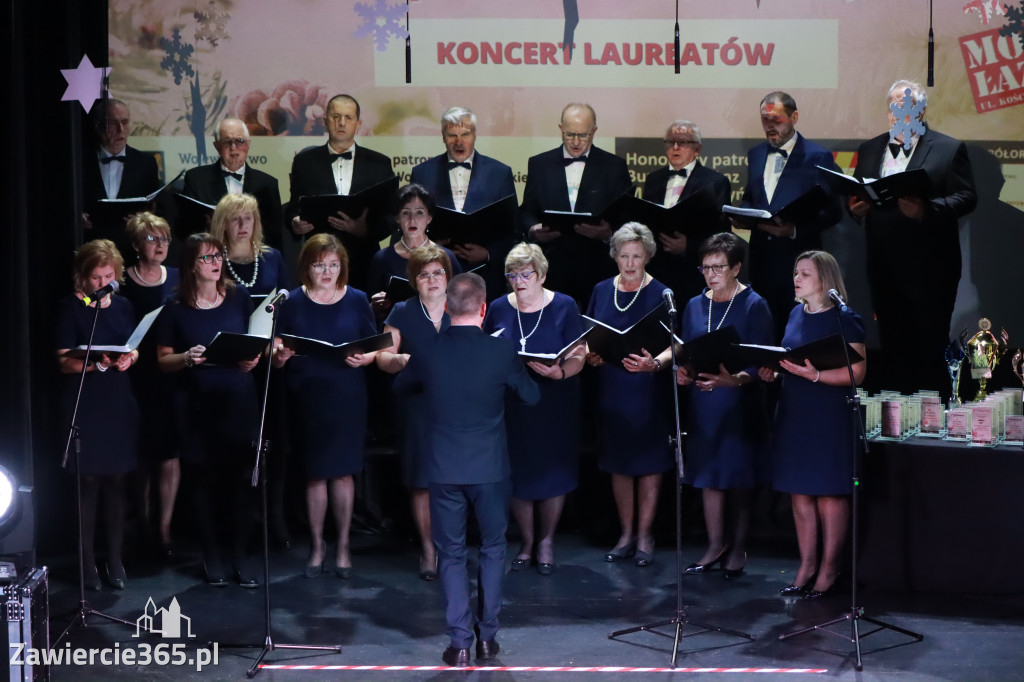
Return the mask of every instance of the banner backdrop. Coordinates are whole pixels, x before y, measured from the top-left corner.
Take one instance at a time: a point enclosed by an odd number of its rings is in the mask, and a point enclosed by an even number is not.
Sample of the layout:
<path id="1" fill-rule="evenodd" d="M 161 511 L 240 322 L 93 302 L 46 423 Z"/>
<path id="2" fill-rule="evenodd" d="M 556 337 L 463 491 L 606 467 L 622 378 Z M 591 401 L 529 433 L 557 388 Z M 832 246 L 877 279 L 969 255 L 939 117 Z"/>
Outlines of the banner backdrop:
<path id="1" fill-rule="evenodd" d="M 763 95 L 778 88 L 790 92 L 799 104 L 799 132 L 834 150 L 839 166 L 852 172 L 858 143 L 887 129 L 886 91 L 898 77 L 927 81 L 928 0 L 730 0 L 726 2 L 679 0 L 680 74 L 674 74 L 674 2 L 642 0 L 518 0 L 514 3 L 459 0 L 299 0 L 281 4 L 250 0 L 111 0 L 109 4 L 111 88 L 132 109 L 132 146 L 158 153 L 166 176 L 211 160 L 213 130 L 225 115 L 244 119 L 254 136 L 249 163 L 278 177 L 287 202 L 291 159 L 297 151 L 326 140 L 321 117 L 328 97 L 341 92 L 353 94 L 363 106 L 359 143 L 389 155 L 404 179 L 416 163 L 442 152 L 439 115 L 451 105 L 467 106 L 478 115 L 478 150 L 512 165 L 521 197 L 528 157 L 560 144 L 557 125 L 562 107 L 573 100 L 591 103 L 599 116 L 595 144 L 625 157 L 637 184 L 665 162 L 660 141 L 669 122 L 682 117 L 699 123 L 705 140 L 702 161 L 730 177 L 737 202 L 746 180 L 746 150 L 763 138 L 757 108 Z M 1024 334 L 1023 307 L 995 294 L 1018 269 L 1024 241 L 1024 112 L 1023 0 L 937 0 L 934 4 L 935 68 L 926 116 L 931 127 L 969 142 L 981 202 L 962 227 L 965 268 L 955 326 L 975 326 L 980 312 L 1017 334 Z M 864 250 L 856 224 L 843 222 L 826 239 L 848 271 L 858 309 L 867 309 L 867 292 L 860 283 Z"/>

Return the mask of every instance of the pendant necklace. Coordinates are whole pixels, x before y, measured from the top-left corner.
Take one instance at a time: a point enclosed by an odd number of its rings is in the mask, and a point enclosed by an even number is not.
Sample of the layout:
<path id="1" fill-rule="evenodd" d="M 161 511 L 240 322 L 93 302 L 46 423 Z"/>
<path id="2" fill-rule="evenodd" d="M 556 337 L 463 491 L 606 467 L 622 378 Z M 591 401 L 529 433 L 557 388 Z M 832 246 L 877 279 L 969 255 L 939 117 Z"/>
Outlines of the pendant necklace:
<path id="1" fill-rule="evenodd" d="M 529 334 L 524 334 L 524 332 L 517 298 L 517 305 L 515 306 L 520 333 L 521 352 L 525 353 L 527 339 L 531 337 L 538 329 L 543 314 L 544 306 L 542 306 L 539 310 L 538 318 L 533 328 Z"/>

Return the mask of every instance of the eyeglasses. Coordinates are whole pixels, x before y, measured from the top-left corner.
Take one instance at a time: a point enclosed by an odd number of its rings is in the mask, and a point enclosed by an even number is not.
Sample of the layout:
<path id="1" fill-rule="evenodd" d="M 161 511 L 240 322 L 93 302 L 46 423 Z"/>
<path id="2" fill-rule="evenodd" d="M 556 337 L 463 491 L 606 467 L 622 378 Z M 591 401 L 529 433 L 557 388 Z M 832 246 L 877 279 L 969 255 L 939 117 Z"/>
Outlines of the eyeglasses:
<path id="1" fill-rule="evenodd" d="M 442 268 L 435 271 L 430 272 L 426 271 L 422 271 L 417 274 L 417 279 L 422 281 L 431 280 L 442 277 L 446 275 L 446 270 Z"/>
<path id="2" fill-rule="evenodd" d="M 589 141 L 593 134 L 592 132 L 583 133 L 579 133 L 567 132 L 563 131 L 562 136 L 564 140 L 569 141 L 575 139 L 584 142 Z"/>
<path id="3" fill-rule="evenodd" d="M 697 266 L 697 270 L 702 274 L 714 273 L 716 275 L 721 275 L 728 268 L 733 267 L 728 264 L 715 264 L 713 265 L 707 265 Z"/>
<path id="4" fill-rule="evenodd" d="M 697 141 L 693 140 L 672 140 L 666 139 L 662 141 L 667 148 L 682 147 L 689 145 L 698 145 Z"/>
<path id="5" fill-rule="evenodd" d="M 414 218 L 419 219 L 425 218 L 429 215 L 427 211 L 423 209 L 418 209 L 414 210 L 408 209 L 404 209 L 399 212 L 399 216 L 401 219 L 410 220 Z"/>
<path id="6" fill-rule="evenodd" d="M 210 264 L 214 262 L 221 262 L 224 258 L 223 253 L 217 253 L 201 255 L 196 258 L 197 261 L 206 264 Z"/>
<path id="7" fill-rule="evenodd" d="M 326 271 L 335 272 L 340 272 L 341 266 L 340 262 L 334 262 L 328 263 L 318 262 L 311 264 L 310 267 L 317 272 L 322 273 Z"/>
<path id="8" fill-rule="evenodd" d="M 170 244 L 172 240 L 171 237 L 165 236 L 159 236 L 146 234 L 143 240 L 148 243 L 158 243 L 164 245 Z"/>
<path id="9" fill-rule="evenodd" d="M 521 280 L 525 282 L 530 280 L 536 272 L 534 271 L 524 271 L 519 273 L 506 273 L 505 277 L 511 282 L 515 282 L 517 280 Z"/>
<path id="10" fill-rule="evenodd" d="M 221 138 L 218 142 L 222 145 L 226 147 L 240 147 L 247 146 L 250 142 L 250 140 L 243 138 Z"/>

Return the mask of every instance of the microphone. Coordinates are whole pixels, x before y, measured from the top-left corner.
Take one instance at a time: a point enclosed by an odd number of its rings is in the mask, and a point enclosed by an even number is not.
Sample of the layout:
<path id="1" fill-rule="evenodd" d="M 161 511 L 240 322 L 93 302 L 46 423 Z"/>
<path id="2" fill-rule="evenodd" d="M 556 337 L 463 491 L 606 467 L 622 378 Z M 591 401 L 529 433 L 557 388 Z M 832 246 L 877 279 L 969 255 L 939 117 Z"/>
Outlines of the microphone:
<path id="1" fill-rule="evenodd" d="M 662 298 L 666 303 L 668 307 L 668 312 L 673 315 L 677 312 L 675 305 L 673 291 L 669 288 L 665 288 L 662 293 Z"/>
<path id="2" fill-rule="evenodd" d="M 273 312 L 278 305 L 288 299 L 289 294 L 287 290 L 283 289 L 278 292 L 278 293 L 268 304 L 265 309 L 268 313 Z"/>
<path id="3" fill-rule="evenodd" d="M 91 294 L 83 297 L 82 301 L 85 306 L 89 306 L 94 302 L 100 300 L 109 294 L 119 291 L 119 283 L 115 280 L 111 280 L 107 285 L 97 290 Z"/>
<path id="4" fill-rule="evenodd" d="M 848 307 L 843 299 L 836 289 L 829 289 L 828 292 L 828 296 L 830 300 L 838 306 L 840 310 L 844 311 L 848 311 Z"/>

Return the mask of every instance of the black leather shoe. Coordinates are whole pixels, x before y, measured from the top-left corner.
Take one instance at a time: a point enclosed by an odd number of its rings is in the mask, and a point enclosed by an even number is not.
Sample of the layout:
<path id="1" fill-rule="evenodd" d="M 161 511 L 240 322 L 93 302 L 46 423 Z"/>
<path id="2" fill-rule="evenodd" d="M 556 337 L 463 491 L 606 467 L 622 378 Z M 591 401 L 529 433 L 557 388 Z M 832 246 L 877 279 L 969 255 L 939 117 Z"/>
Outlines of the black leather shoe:
<path id="1" fill-rule="evenodd" d="M 342 567 L 336 566 L 334 570 L 336 577 L 342 580 L 348 580 L 352 578 L 353 572 L 352 567 Z"/>
<path id="2" fill-rule="evenodd" d="M 500 652 L 500 645 L 496 639 L 489 640 L 478 640 L 476 644 L 476 657 L 478 660 L 482 660 L 494 658 Z"/>
<path id="3" fill-rule="evenodd" d="M 107 576 L 109 584 L 115 589 L 120 590 L 126 589 L 126 573 L 124 567 L 119 563 L 116 565 L 107 564 Z"/>
<path id="4" fill-rule="evenodd" d="M 450 667 L 468 667 L 470 664 L 470 650 L 467 648 L 456 648 L 453 646 L 448 646 L 442 654 L 442 661 Z"/>
<path id="5" fill-rule="evenodd" d="M 615 562 L 633 557 L 636 553 L 636 543 L 635 542 L 622 547 L 618 547 L 614 548 L 607 553 L 603 559 L 607 562 Z"/>
<path id="6" fill-rule="evenodd" d="M 795 584 L 791 584 L 781 589 L 779 593 L 781 596 L 790 597 L 798 597 L 802 596 L 808 592 L 816 579 L 816 575 L 814 575 L 801 586 Z"/>
<path id="7" fill-rule="evenodd" d="M 432 565 L 425 562 L 424 557 L 420 556 L 418 576 L 422 581 L 429 582 L 436 581 L 439 576 L 437 565 L 437 558 L 435 555 L 435 560 Z"/>
<path id="8" fill-rule="evenodd" d="M 723 570 L 723 580 L 732 581 L 741 577 L 744 573 L 747 556 L 744 551 L 744 565 L 737 569 L 733 569 L 725 568 L 725 563 L 722 564 Z"/>
<path id="9" fill-rule="evenodd" d="M 542 562 L 537 564 L 537 573 L 542 576 L 549 576 L 553 574 L 556 570 L 556 565 L 553 563 L 548 563 Z"/>
<path id="10" fill-rule="evenodd" d="M 725 546 L 716 558 L 705 564 L 692 563 L 684 569 L 684 573 L 691 574 L 699 574 L 709 572 L 714 569 L 715 565 L 717 564 L 724 567 L 725 558 L 729 548 Z"/>
<path id="11" fill-rule="evenodd" d="M 221 565 L 219 561 L 215 559 L 208 559 L 203 561 L 204 574 L 204 578 L 207 585 L 218 587 L 223 587 L 227 585 L 227 581 Z"/>
<path id="12" fill-rule="evenodd" d="M 84 586 L 86 590 L 95 591 L 99 591 L 102 589 L 102 585 L 98 571 L 94 564 L 86 564 L 83 569 L 84 579 Z"/>
<path id="13" fill-rule="evenodd" d="M 830 586 L 824 590 L 820 591 L 810 588 L 810 584 L 808 585 L 809 589 L 805 593 L 803 598 L 809 600 L 816 600 L 836 595 L 839 591 L 838 585 L 840 576 L 837 575 Z"/>

